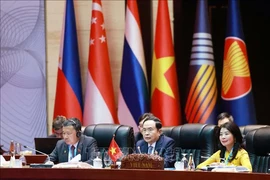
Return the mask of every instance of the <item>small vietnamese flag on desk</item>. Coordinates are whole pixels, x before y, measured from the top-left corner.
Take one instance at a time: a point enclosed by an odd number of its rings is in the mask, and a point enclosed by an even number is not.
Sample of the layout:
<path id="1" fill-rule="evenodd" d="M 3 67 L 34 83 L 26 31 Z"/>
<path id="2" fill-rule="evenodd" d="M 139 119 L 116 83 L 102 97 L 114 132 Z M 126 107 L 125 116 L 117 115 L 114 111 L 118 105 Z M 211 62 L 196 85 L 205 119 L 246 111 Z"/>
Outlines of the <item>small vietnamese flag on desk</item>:
<path id="1" fill-rule="evenodd" d="M 114 135 L 113 137 L 109 147 L 109 152 L 108 150 L 109 155 L 113 162 L 116 162 L 123 154 L 119 147 L 114 138 Z"/>

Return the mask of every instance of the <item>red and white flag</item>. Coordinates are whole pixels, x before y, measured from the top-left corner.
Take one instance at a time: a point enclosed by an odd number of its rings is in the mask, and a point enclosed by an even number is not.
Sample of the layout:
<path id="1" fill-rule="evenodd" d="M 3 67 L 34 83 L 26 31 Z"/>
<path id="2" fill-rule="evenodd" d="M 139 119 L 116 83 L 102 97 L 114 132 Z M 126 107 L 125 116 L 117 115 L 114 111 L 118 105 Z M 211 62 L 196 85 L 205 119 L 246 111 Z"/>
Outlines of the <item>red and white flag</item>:
<path id="1" fill-rule="evenodd" d="M 88 70 L 85 97 L 84 115 L 83 117 L 84 121 L 83 125 L 86 126 L 90 124 L 109 123 L 118 123 L 116 112 L 114 97 L 112 79 L 110 65 L 107 43 L 107 40 L 104 22 L 104 17 L 103 17 L 101 0 L 92 0 L 92 9 L 91 28 L 89 44 L 89 55 Z"/>

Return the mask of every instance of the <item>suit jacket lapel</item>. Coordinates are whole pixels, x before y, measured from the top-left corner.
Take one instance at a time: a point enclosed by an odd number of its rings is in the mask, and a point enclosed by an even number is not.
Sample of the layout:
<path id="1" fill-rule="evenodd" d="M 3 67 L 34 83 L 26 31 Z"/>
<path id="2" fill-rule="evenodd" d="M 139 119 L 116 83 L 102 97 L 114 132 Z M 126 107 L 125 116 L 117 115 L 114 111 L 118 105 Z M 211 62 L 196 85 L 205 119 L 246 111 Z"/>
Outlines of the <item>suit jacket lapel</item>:
<path id="1" fill-rule="evenodd" d="M 142 153 L 147 153 L 148 151 L 148 143 L 144 142 L 143 143 L 141 147 L 140 146 L 141 152 Z"/>
<path id="2" fill-rule="evenodd" d="M 80 137 L 80 139 L 78 143 L 77 148 L 76 155 L 81 154 L 82 154 L 83 146 L 83 142 L 82 138 L 84 137 Z"/>
<path id="3" fill-rule="evenodd" d="M 162 151 L 162 146 L 164 139 L 162 134 L 156 143 L 155 147 L 155 151 L 159 152 L 158 153 L 158 155 L 163 155 L 161 154 L 160 153 L 161 149 Z"/>
<path id="4" fill-rule="evenodd" d="M 68 162 L 68 159 L 69 147 L 67 144 L 64 144 L 63 149 L 63 154 L 64 162 Z"/>

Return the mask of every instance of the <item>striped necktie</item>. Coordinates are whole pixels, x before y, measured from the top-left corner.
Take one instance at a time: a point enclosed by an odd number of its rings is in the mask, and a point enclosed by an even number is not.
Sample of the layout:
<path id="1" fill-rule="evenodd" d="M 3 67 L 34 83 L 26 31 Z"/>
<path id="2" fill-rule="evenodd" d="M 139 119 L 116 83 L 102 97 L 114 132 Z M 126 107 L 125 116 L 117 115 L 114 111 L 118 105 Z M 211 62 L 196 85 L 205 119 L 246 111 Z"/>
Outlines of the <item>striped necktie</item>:
<path id="1" fill-rule="evenodd" d="M 74 158 L 75 154 L 75 146 L 72 145 L 71 148 L 71 155 L 72 157 L 70 158 Z"/>
<path id="2" fill-rule="evenodd" d="M 153 146 L 149 146 L 148 149 L 148 154 L 152 154 Z"/>

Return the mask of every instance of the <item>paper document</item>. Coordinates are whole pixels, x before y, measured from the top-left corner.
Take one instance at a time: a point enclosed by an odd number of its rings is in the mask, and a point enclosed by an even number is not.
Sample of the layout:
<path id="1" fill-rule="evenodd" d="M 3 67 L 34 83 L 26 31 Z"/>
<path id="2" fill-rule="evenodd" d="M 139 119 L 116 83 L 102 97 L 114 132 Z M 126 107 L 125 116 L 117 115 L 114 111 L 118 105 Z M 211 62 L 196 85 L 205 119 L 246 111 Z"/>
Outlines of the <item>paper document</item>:
<path id="1" fill-rule="evenodd" d="M 3 166 L 3 165 L 6 161 L 4 157 L 1 155 L 0 156 L 0 165 Z"/>
<path id="2" fill-rule="evenodd" d="M 80 162 L 81 160 L 81 154 L 79 154 L 77 155 L 68 162 Z"/>
<path id="3" fill-rule="evenodd" d="M 85 162 L 66 162 L 64 163 L 60 163 L 56 165 L 55 165 L 51 168 L 80 168 L 87 169 L 91 169 L 94 167 L 89 164 Z"/>

